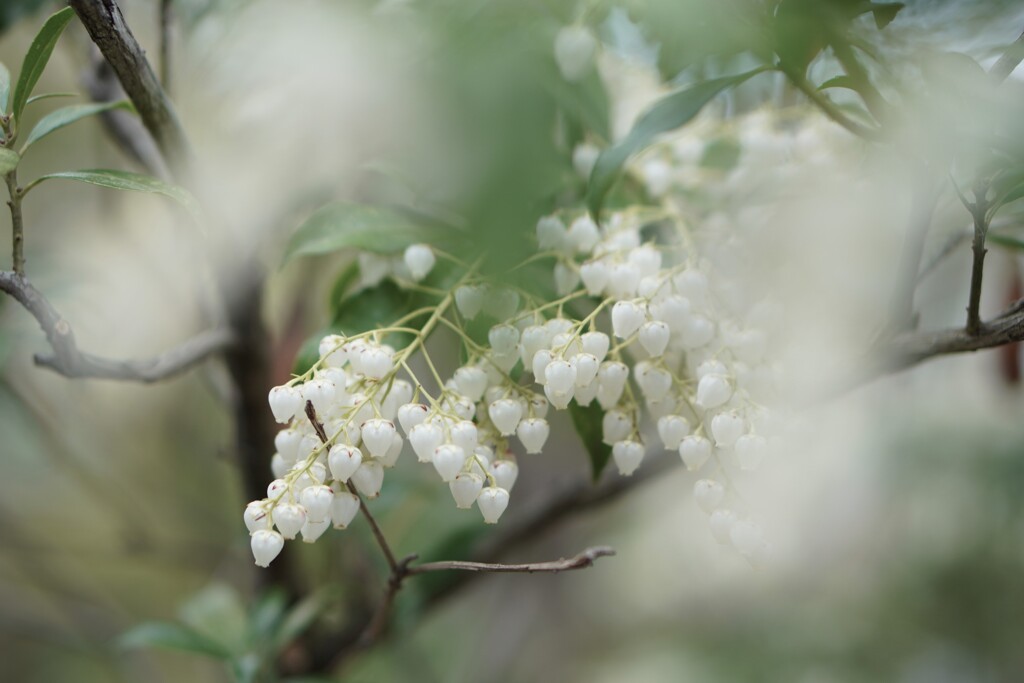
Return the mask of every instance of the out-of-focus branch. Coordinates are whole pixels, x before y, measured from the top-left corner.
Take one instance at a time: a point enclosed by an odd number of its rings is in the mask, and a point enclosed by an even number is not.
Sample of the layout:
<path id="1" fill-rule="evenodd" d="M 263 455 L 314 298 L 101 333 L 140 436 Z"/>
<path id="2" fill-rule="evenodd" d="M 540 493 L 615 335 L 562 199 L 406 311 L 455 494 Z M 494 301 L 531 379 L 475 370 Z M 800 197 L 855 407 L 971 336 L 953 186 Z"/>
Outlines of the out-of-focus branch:
<path id="1" fill-rule="evenodd" d="M 1024 59 L 1024 33 L 1023 31 L 1016 41 L 1009 46 L 1001 57 L 991 68 L 989 73 L 998 84 L 1004 81 L 1017 67 Z"/>
<path id="2" fill-rule="evenodd" d="M 160 80 L 165 92 L 171 93 L 172 68 L 171 63 L 171 48 L 173 16 L 173 0 L 161 0 L 160 11 Z"/>
<path id="3" fill-rule="evenodd" d="M 186 165 L 189 155 L 187 139 L 175 112 L 147 59 L 144 52 L 127 25 L 115 0 L 69 0 L 69 5 L 73 8 L 92 39 L 114 71 L 126 93 L 172 169 L 181 169 Z"/>
<path id="4" fill-rule="evenodd" d="M 45 297 L 26 277 L 10 271 L 0 271 L 0 290 L 14 298 L 37 320 L 53 350 L 53 356 L 35 356 L 35 362 L 67 377 L 76 378 L 92 378 L 150 383 L 166 379 L 183 372 L 231 346 L 235 337 L 226 329 L 209 330 L 156 357 L 136 360 L 122 360 L 106 358 L 83 352 L 77 348 L 72 328 Z"/>
<path id="5" fill-rule="evenodd" d="M 512 573 L 555 573 L 589 567 L 593 565 L 597 558 L 616 555 L 614 549 L 607 546 L 597 546 L 586 549 L 572 558 L 533 563 L 511 564 L 473 562 L 469 561 L 443 561 L 427 563 L 409 567 L 406 571 L 407 576 L 437 571 L 459 570 L 473 572 Z"/>

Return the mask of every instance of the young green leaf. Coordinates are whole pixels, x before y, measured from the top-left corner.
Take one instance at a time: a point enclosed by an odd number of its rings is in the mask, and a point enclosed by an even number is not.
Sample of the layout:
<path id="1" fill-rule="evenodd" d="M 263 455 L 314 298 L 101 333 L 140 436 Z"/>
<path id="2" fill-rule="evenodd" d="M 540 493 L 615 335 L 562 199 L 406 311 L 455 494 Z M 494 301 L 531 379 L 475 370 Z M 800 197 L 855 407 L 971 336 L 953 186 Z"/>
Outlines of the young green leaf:
<path id="1" fill-rule="evenodd" d="M 287 614 L 281 623 L 275 636 L 275 647 L 278 651 L 285 648 L 309 628 L 318 616 L 339 599 L 340 595 L 336 587 L 327 586 L 307 596 L 295 605 Z"/>
<path id="2" fill-rule="evenodd" d="M 601 152 L 594 167 L 589 180 L 586 201 L 591 214 L 597 219 L 605 198 L 618 178 L 627 160 L 650 144 L 657 136 L 683 126 L 695 117 L 708 102 L 725 89 L 739 84 L 759 73 L 765 71 L 768 67 L 761 67 L 739 74 L 705 81 L 670 94 L 658 101 L 639 118 L 627 136 L 619 142 Z"/>
<path id="3" fill-rule="evenodd" d="M 33 103 L 44 100 L 53 98 L 72 97 L 78 97 L 78 93 L 72 92 L 54 92 L 52 93 L 45 93 L 33 96 L 28 99 L 26 103 L 26 106 Z"/>
<path id="4" fill-rule="evenodd" d="M 5 148 L 0 148 L 0 175 L 6 174 L 15 169 L 20 161 L 20 156 L 13 150 Z"/>
<path id="5" fill-rule="evenodd" d="M 988 241 L 997 245 L 1011 250 L 1020 251 L 1024 251 L 1024 240 L 1018 237 L 1007 235 L 990 233 L 987 237 Z"/>
<path id="6" fill-rule="evenodd" d="M 130 102 L 126 100 L 94 104 L 71 105 L 54 111 L 43 117 L 30 132 L 21 149 L 21 155 L 34 142 L 59 129 L 69 125 L 83 118 L 114 109 L 134 110 Z"/>
<path id="7" fill-rule="evenodd" d="M 886 28 L 896 17 L 899 12 L 905 7 L 904 3 L 897 2 L 891 3 L 870 3 L 870 10 L 873 14 L 876 25 L 879 30 Z"/>
<path id="8" fill-rule="evenodd" d="M 119 645 L 126 648 L 151 647 L 169 649 L 195 653 L 218 659 L 228 659 L 232 654 L 219 644 L 182 625 L 165 622 L 146 622 L 123 634 L 118 640 Z"/>
<path id="9" fill-rule="evenodd" d="M 0 112 L 6 112 L 10 89 L 10 74 L 7 68 L 4 64 L 0 63 Z"/>
<path id="10" fill-rule="evenodd" d="M 574 403 L 570 404 L 569 411 L 575 428 L 581 439 L 590 459 L 593 480 L 597 481 L 610 459 L 612 448 L 603 442 L 602 425 L 603 412 L 596 402 L 584 407 Z"/>
<path id="11" fill-rule="evenodd" d="M 27 51 L 14 91 L 11 110 L 16 120 L 20 120 L 23 109 L 26 103 L 45 68 L 59 37 L 74 16 L 74 10 L 68 6 L 48 17 Z"/>
<path id="12" fill-rule="evenodd" d="M 412 244 L 420 242 L 430 242 L 439 235 L 437 230 L 416 223 L 397 211 L 383 207 L 365 205 L 340 201 L 326 205 L 312 214 L 294 233 L 286 249 L 283 261 L 287 262 L 296 256 L 322 254 L 348 248 L 352 248 L 380 253 L 397 252 Z"/>
<path id="13" fill-rule="evenodd" d="M 194 216 L 199 214 L 198 204 L 192 195 L 182 188 L 164 182 L 152 177 L 131 172 L 105 169 L 88 169 L 84 170 L 60 172 L 44 175 L 31 182 L 25 187 L 26 192 L 42 182 L 51 179 L 68 179 L 113 189 L 152 193 L 168 197 L 185 206 Z"/>

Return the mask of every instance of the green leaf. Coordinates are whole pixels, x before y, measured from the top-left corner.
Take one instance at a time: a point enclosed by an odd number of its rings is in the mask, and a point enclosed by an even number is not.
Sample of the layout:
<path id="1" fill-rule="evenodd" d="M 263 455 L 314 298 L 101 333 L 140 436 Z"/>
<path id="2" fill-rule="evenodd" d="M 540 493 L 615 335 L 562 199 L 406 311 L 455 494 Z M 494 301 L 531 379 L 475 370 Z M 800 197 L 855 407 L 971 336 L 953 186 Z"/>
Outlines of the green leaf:
<path id="1" fill-rule="evenodd" d="M 54 173 L 42 176 L 28 185 L 26 191 L 45 180 L 56 179 L 67 179 L 119 190 L 126 190 L 158 194 L 171 198 L 189 209 L 197 217 L 199 213 L 198 204 L 192 195 L 180 187 L 166 183 L 150 176 L 131 172 L 105 169 L 87 169 Z"/>
<path id="2" fill-rule="evenodd" d="M 140 625 L 123 634 L 118 640 L 119 645 L 126 648 L 151 647 L 190 652 L 222 660 L 230 658 L 231 654 L 219 644 L 182 625 L 165 622 L 148 622 Z"/>
<path id="3" fill-rule="evenodd" d="M 330 310 L 334 311 L 337 307 L 345 298 L 353 284 L 355 284 L 360 275 L 360 266 L 358 260 L 352 260 L 339 274 L 332 286 L 329 296 L 328 303 Z"/>
<path id="4" fill-rule="evenodd" d="M 130 102 L 126 100 L 94 104 L 71 105 L 51 112 L 45 116 L 35 125 L 22 146 L 21 153 L 24 154 L 25 150 L 34 142 L 59 129 L 69 125 L 83 118 L 114 109 L 134 110 Z"/>
<path id="5" fill-rule="evenodd" d="M 824 90 L 832 88 L 844 88 L 856 91 L 858 90 L 855 80 L 846 74 L 842 74 L 827 80 L 818 87 L 818 90 Z"/>
<path id="6" fill-rule="evenodd" d="M 1018 251 L 1024 251 L 1024 239 L 1008 235 L 990 233 L 987 238 L 988 241 L 1002 247 Z"/>
<path id="7" fill-rule="evenodd" d="M 290 610 L 281 623 L 275 637 L 275 647 L 279 650 L 284 648 L 305 632 L 318 616 L 339 599 L 340 595 L 336 587 L 327 586 L 317 591 L 300 601 Z"/>
<path id="8" fill-rule="evenodd" d="M 0 62 L 0 112 L 6 112 L 10 90 L 10 75 L 9 71 L 5 65 Z"/>
<path id="9" fill-rule="evenodd" d="M 739 84 L 755 75 L 765 71 L 768 67 L 761 67 L 739 74 L 705 81 L 670 94 L 658 101 L 639 118 L 627 136 L 617 144 L 602 151 L 597 160 L 589 180 L 586 201 L 591 214 L 597 219 L 606 196 L 618 178 L 625 164 L 630 157 L 647 146 L 659 135 L 683 126 L 695 117 L 708 102 L 725 89 Z"/>
<path id="10" fill-rule="evenodd" d="M 416 223 L 398 211 L 383 207 L 339 201 L 327 205 L 316 211 L 296 230 L 285 250 L 284 263 L 297 256 L 323 254 L 347 248 L 351 248 L 380 253 L 391 253 L 400 251 L 413 243 L 430 242 L 438 237 L 439 231 Z"/>
<path id="11" fill-rule="evenodd" d="M 899 12 L 905 7 L 904 3 L 897 2 L 895 3 L 870 3 L 870 10 L 873 14 L 876 25 L 879 30 L 886 28 L 896 17 Z"/>
<path id="12" fill-rule="evenodd" d="M 590 459 L 593 480 L 597 481 L 609 461 L 611 454 L 611 447 L 604 443 L 602 429 L 603 412 L 598 404 L 594 402 L 585 407 L 573 402 L 570 406 L 569 411 L 575 428 L 581 439 Z"/>
<path id="13" fill-rule="evenodd" d="M 727 137 L 719 137 L 709 142 L 704 148 L 700 162 L 701 167 L 719 170 L 724 172 L 735 168 L 741 158 L 742 152 L 740 144 L 734 139 Z"/>
<path id="14" fill-rule="evenodd" d="M 288 600 L 286 593 L 281 588 L 271 588 L 260 597 L 251 611 L 249 622 L 250 637 L 255 641 L 268 639 L 277 629 L 284 615 Z"/>
<path id="15" fill-rule="evenodd" d="M 78 93 L 70 92 L 56 92 L 52 93 L 45 93 L 33 96 L 28 99 L 26 103 L 26 106 L 33 103 L 47 99 L 65 97 L 78 97 Z"/>
<path id="16" fill-rule="evenodd" d="M 12 102 L 12 112 L 15 118 L 20 122 L 21 114 L 26 103 L 45 68 L 59 37 L 75 15 L 73 9 L 67 7 L 50 16 L 43 25 L 30 46 L 24 59 L 19 77 L 14 90 Z"/>
<path id="17" fill-rule="evenodd" d="M 240 653 L 245 649 L 248 633 L 246 612 L 239 595 L 232 587 L 221 583 L 214 583 L 207 586 L 186 601 L 180 608 L 180 620 L 197 634 L 219 645 L 226 651 Z"/>
<path id="18" fill-rule="evenodd" d="M 5 148 L 0 148 L 0 175 L 5 174 L 15 169 L 20 161 L 20 156 L 13 150 Z"/>

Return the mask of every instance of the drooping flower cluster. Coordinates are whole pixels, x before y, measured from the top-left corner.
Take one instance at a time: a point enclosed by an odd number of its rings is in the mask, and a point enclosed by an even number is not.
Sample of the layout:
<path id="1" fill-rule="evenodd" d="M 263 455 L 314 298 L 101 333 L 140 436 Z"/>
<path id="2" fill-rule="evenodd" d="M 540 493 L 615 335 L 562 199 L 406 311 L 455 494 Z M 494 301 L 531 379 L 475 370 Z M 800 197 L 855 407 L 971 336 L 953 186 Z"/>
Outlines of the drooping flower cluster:
<path id="1" fill-rule="evenodd" d="M 267 498 L 249 504 L 244 513 L 257 563 L 264 567 L 282 550 L 284 539 L 316 540 L 330 525 L 343 530 L 359 510 L 359 495 L 372 499 L 380 493 L 386 469 L 395 465 L 407 445 L 419 462 L 431 464 L 460 509 L 477 506 L 486 523 L 496 523 L 507 506 L 519 469 L 513 451 L 540 453 L 550 433 L 548 410 L 599 404 L 603 438 L 621 475 L 635 473 L 655 439 L 666 449 L 677 452 L 688 470 L 712 470 L 694 485 L 694 500 L 708 515 L 714 537 L 754 559 L 766 549 L 757 525 L 735 512 L 728 468 L 755 469 L 766 455 L 765 409 L 752 399 L 770 383 L 771 367 L 764 363 L 766 339 L 761 331 L 742 325 L 719 300 L 710 266 L 697 260 L 682 221 L 663 215 L 657 238 L 643 236 L 641 215 L 622 211 L 600 228 L 586 215 L 567 224 L 558 216 L 543 217 L 537 225 L 538 259 L 551 259 L 558 300 L 540 301 L 527 292 L 487 284 L 470 266 L 454 289 L 442 296 L 410 345 L 398 351 L 378 341 L 397 328 L 384 328 L 348 337 L 328 336 L 320 344 L 320 361 L 305 375 L 272 390 L 268 400 L 277 420 L 288 425 L 278 434 Z M 439 326 L 454 332 L 465 346 L 469 360 L 443 381 L 423 342 Z M 481 316 L 491 321 L 486 343 L 476 342 L 465 330 L 465 322 Z M 432 390 L 412 372 L 409 361 L 415 353 L 423 357 L 433 376 Z M 307 402 L 323 428 L 322 438 L 307 412 Z"/>

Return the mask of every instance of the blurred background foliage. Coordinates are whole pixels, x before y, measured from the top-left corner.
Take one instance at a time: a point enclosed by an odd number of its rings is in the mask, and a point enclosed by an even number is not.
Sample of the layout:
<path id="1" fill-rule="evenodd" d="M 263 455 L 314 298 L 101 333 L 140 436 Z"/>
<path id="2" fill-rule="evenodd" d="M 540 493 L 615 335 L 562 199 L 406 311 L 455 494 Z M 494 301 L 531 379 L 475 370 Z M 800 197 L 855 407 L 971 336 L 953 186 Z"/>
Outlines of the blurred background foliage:
<path id="1" fill-rule="evenodd" d="M 677 467 L 623 499 L 576 517 L 507 551 L 515 561 L 557 557 L 596 543 L 613 545 L 619 556 L 588 571 L 565 576 L 485 577 L 442 599 L 444 577 L 417 578 L 398 599 L 395 638 L 344 663 L 339 678 L 354 681 L 597 681 L 998 682 L 1024 679 L 1024 571 L 1024 432 L 1020 389 L 990 356 L 942 360 L 813 409 L 806 418 L 820 429 L 758 485 L 779 547 L 777 564 L 757 571 L 714 544 L 688 494 L 694 477 Z M 743 71 L 772 50 L 819 85 L 833 75 L 844 44 L 868 30 L 901 74 L 907 50 L 962 51 L 987 66 L 1023 27 L 1019 2 L 918 0 L 849 20 L 865 3 L 793 1 L 767 29 L 775 3 L 702 0 L 560 2 L 476 0 L 409 2 L 296 3 L 298 9 L 241 0 L 175 1 L 177 90 L 187 127 L 201 140 L 232 138 L 215 105 L 218 81 L 201 73 L 251 32 L 260 49 L 278 38 L 259 24 L 285 12 L 321 17 L 328 29 L 350 22 L 377 40 L 365 62 L 321 65 L 305 77 L 326 99 L 288 103 L 255 123 L 267 138 L 244 137 L 263 165 L 251 170 L 230 144 L 216 149 L 240 180 L 212 188 L 239 223 L 260 223 L 244 237 L 271 269 L 266 315 L 274 328 L 276 380 L 286 379 L 305 340 L 332 328 L 363 327 L 413 305 L 393 284 L 358 292 L 358 267 L 335 253 L 277 267 L 295 228 L 327 198 L 388 205 L 417 225 L 442 226 L 450 250 L 470 260 L 487 246 L 486 274 L 542 294 L 548 285 L 533 271 L 505 272 L 533 250 L 529 238 L 537 216 L 565 206 L 581 211 L 587 183 L 572 168 L 572 150 L 583 140 L 604 146 L 621 137 L 605 83 L 595 70 L 573 85 L 561 79 L 550 48 L 560 26 L 580 20 L 596 28 L 603 41 L 678 84 Z M 385 570 L 362 524 L 310 547 L 292 543 L 308 598 L 296 605 L 257 589 L 240 517 L 243 503 L 216 366 L 155 387 L 66 380 L 32 367 L 29 354 L 43 343 L 33 323 L 18 308 L 0 300 L 0 675 L 16 681 L 220 681 L 253 676 L 269 659 L 290 657 L 289 639 L 310 627 L 324 630 L 371 609 Z M 165 346 L 203 316 L 189 303 L 204 284 L 193 241 L 148 200 L 64 186 L 28 204 L 32 276 L 71 318 L 85 347 L 130 355 Z M 418 552 L 424 560 L 459 557 L 487 538 L 482 524 L 448 504 L 448 492 L 415 468 L 397 467 L 374 508 L 399 554 Z M 386 128 L 379 139 L 342 138 L 317 146 L 315 107 L 352 97 L 337 87 L 334 71 L 367 68 L 388 49 L 414 96 L 379 95 L 386 105 L 416 105 L 412 136 Z M 91 120 L 37 146 L 25 166 L 33 174 L 67 168 L 130 167 Z M 589 477 L 587 459 L 569 425 L 560 424 L 552 438 L 560 446 L 538 463 L 523 459 L 516 507 L 524 511 L 554 488 Z M 31 0 L 0 4 L 0 59 L 14 71 L 51 3 Z M 68 90 L 81 79 L 88 37 L 75 25 L 42 79 L 49 91 Z M 732 93 L 723 115 L 799 101 L 796 92 L 764 77 Z M 151 55 L 156 53 L 159 2 L 124 0 L 127 19 Z M 272 178 L 282 195 L 271 201 L 249 175 L 302 177 L 306 167 L 337 154 L 346 164 L 308 184 Z M 736 138 L 722 135 L 703 148 L 707 168 L 732 169 L 745 152 Z M 244 87 L 263 96 L 281 85 L 282 74 L 256 58 Z M 625 179 L 608 197 L 609 207 L 647 200 L 642 187 Z M 129 647 L 132 638 L 204 652 L 212 657 Z M 960 312 L 962 301 L 937 295 L 937 308 Z M 845 258 L 825 237 L 818 258 Z M 836 101 L 864 109 L 854 90 Z M 441 338 L 437 355 L 458 361 Z M 947 276 L 963 290 L 960 270 Z"/>

